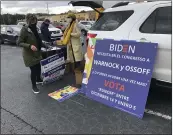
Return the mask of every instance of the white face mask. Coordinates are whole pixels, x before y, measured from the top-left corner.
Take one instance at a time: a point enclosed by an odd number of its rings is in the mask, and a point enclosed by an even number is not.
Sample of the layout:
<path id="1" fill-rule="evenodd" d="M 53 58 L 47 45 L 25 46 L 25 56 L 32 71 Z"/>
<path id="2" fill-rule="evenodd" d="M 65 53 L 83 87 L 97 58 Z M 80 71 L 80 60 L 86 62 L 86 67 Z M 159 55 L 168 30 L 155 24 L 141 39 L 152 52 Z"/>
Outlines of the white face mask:
<path id="1" fill-rule="evenodd" d="M 72 18 L 67 18 L 67 22 L 70 23 L 72 22 Z"/>

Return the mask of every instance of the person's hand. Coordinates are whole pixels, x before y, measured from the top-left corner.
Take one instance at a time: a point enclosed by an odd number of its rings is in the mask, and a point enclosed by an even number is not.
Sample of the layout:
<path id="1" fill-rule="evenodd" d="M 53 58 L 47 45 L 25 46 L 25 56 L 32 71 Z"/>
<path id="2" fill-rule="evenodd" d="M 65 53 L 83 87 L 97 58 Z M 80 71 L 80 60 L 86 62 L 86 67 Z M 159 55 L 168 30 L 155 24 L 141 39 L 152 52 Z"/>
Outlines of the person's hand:
<path id="1" fill-rule="evenodd" d="M 33 45 L 31 45 L 31 50 L 33 51 L 37 51 L 37 48 Z"/>

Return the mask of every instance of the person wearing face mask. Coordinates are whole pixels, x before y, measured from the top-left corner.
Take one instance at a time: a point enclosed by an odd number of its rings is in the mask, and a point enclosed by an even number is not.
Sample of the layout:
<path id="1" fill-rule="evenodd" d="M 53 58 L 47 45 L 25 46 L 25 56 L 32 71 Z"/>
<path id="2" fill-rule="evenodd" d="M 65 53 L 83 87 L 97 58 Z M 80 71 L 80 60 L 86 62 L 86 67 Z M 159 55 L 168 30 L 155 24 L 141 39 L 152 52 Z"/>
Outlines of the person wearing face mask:
<path id="1" fill-rule="evenodd" d="M 83 64 L 84 56 L 82 50 L 82 44 L 80 39 L 81 33 L 81 31 L 78 25 L 75 14 L 71 13 L 69 15 L 68 13 L 67 22 L 69 23 L 64 33 L 63 38 L 61 41 L 56 41 L 57 45 L 67 45 L 67 61 L 66 68 L 68 68 L 69 64 L 69 63 L 73 65 L 73 70 L 75 74 L 75 76 L 76 84 L 74 86 L 78 88 L 80 88 L 82 83 L 83 68 L 84 68 Z"/>
<path id="2" fill-rule="evenodd" d="M 50 20 L 49 19 L 45 19 L 45 20 L 42 24 L 40 30 L 41 28 L 41 33 L 43 41 L 49 42 L 53 41 L 51 39 L 51 35 L 48 28 L 49 28 Z"/>
<path id="3" fill-rule="evenodd" d="M 20 35 L 17 42 L 19 46 L 23 47 L 23 58 L 25 66 L 30 68 L 31 72 L 31 76 L 32 88 L 33 92 L 37 94 L 38 92 L 39 94 L 39 89 L 38 89 L 36 84 L 38 83 L 42 83 L 41 75 L 41 71 L 40 60 L 42 59 L 41 52 L 41 47 L 46 47 L 42 42 L 41 38 L 39 37 L 38 30 L 36 24 L 37 26 L 37 19 L 35 15 L 31 14 L 27 14 L 26 16 L 26 20 L 27 24 L 21 28 Z"/>

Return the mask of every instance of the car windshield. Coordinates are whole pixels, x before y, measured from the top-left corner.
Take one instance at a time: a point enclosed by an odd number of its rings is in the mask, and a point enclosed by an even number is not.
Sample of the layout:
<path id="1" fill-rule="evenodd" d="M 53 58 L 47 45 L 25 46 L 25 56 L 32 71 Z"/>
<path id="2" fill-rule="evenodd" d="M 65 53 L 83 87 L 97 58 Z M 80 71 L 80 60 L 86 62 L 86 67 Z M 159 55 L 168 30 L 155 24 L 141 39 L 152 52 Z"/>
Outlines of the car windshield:
<path id="1" fill-rule="evenodd" d="M 40 29 L 43 22 L 39 22 L 41 21 L 37 22 L 37 25 Z M 51 24 L 49 24 L 49 28 L 54 28 L 56 27 Z"/>

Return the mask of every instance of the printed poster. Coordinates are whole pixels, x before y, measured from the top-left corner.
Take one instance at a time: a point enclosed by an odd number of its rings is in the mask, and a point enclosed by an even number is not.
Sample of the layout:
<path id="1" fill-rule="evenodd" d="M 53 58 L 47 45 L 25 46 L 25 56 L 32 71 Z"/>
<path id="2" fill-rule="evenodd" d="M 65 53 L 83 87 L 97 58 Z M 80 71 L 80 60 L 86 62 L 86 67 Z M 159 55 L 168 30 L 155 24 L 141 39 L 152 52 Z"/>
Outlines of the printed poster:
<path id="1" fill-rule="evenodd" d="M 92 66 L 90 77 L 88 81 L 86 92 L 86 96 L 107 105 L 111 107 L 117 108 L 123 111 L 125 111 L 138 117 L 142 119 L 144 112 L 146 103 L 150 85 L 157 49 L 158 44 L 154 43 L 145 43 L 130 41 L 126 41 L 104 40 L 97 40 Z"/>
<path id="2" fill-rule="evenodd" d="M 74 87 L 70 86 L 67 86 L 63 88 L 52 93 L 51 93 L 47 95 L 60 102 L 61 102 L 67 99 L 68 99 L 74 95 L 78 93 L 78 89 Z"/>
<path id="3" fill-rule="evenodd" d="M 54 55 L 47 58 L 43 60 L 41 60 L 41 68 L 43 80 L 44 85 L 45 84 L 53 82 L 57 80 L 63 76 L 65 71 L 65 64 L 64 55 L 63 53 L 59 53 L 59 54 Z"/>

